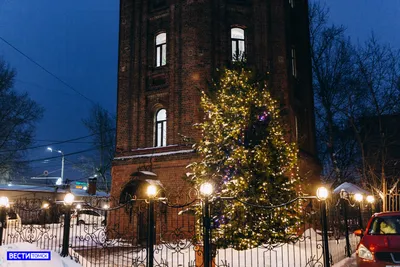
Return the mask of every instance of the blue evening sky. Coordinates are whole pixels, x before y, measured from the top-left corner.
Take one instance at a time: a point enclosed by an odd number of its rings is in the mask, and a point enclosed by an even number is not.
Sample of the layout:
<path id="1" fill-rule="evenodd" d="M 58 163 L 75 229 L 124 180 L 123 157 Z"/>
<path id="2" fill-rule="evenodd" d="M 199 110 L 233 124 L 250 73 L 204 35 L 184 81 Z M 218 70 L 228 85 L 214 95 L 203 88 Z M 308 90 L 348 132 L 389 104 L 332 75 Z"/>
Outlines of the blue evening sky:
<path id="1" fill-rule="evenodd" d="M 339 25 L 342 24 L 347 28 L 347 33 L 355 44 L 356 42 L 364 43 L 371 35 L 372 30 L 377 38 L 381 43 L 391 44 L 391 46 L 397 49 L 400 49 L 400 37 L 399 33 L 400 27 L 400 0 L 320 0 L 321 3 L 325 3 L 330 8 L 330 20 L 334 23 Z"/>
<path id="2" fill-rule="evenodd" d="M 114 115 L 116 111 L 117 80 L 119 0 L 0 0 L 0 36 L 26 54 L 91 100 L 100 104 Z M 48 144 L 53 140 L 66 140 L 87 135 L 88 133 L 80 121 L 87 116 L 92 103 L 76 93 L 36 66 L 0 39 L 0 54 L 18 73 L 15 86 L 19 91 L 28 91 L 31 97 L 45 108 L 44 117 L 38 125 L 36 137 L 38 145 Z M 352 40 L 364 42 L 373 31 L 382 42 L 389 43 L 396 48 L 400 48 L 400 35 L 398 34 L 400 26 L 400 0 L 320 0 L 330 7 L 330 18 L 333 23 L 345 25 Z M 44 170 L 58 174 L 61 166 L 60 159 L 46 163 L 35 161 L 33 175 L 41 174 Z M 88 143 L 68 143 L 54 147 L 70 153 L 90 148 Z M 44 147 L 30 150 L 29 159 L 35 159 L 52 156 Z M 79 175 L 71 170 L 71 163 L 66 161 L 65 178 L 77 179 Z M 68 156 L 69 160 L 76 161 L 78 156 Z"/>
<path id="3" fill-rule="evenodd" d="M 0 0 L 0 36 L 36 61 L 41 65 L 93 101 L 100 104 L 112 113 L 116 114 L 116 105 L 118 38 L 119 0 L 70 0 L 66 1 L 42 0 Z M 44 116 L 38 125 L 36 139 L 49 141 L 38 141 L 37 145 L 49 144 L 53 140 L 66 140 L 88 135 L 86 128 L 82 125 L 82 119 L 88 116 L 88 112 L 92 103 L 76 93 L 52 77 L 9 46 L 0 40 L 0 54 L 17 72 L 15 87 L 19 90 L 29 92 L 31 97 L 45 108 Z M 61 167 L 61 159 L 55 159 L 46 164 L 42 162 L 35 162 L 32 175 L 40 175 L 44 170 L 55 171 L 54 175 L 59 175 Z M 86 143 L 68 143 L 52 147 L 62 150 L 66 154 L 90 148 L 90 144 Z M 29 159 L 35 159 L 56 156 L 44 148 L 30 150 Z M 75 179 L 78 174 L 72 170 L 72 164 L 66 160 L 65 169 L 65 178 Z M 65 158 L 77 162 L 77 155 Z M 89 139 L 78 140 L 87 143 Z"/>

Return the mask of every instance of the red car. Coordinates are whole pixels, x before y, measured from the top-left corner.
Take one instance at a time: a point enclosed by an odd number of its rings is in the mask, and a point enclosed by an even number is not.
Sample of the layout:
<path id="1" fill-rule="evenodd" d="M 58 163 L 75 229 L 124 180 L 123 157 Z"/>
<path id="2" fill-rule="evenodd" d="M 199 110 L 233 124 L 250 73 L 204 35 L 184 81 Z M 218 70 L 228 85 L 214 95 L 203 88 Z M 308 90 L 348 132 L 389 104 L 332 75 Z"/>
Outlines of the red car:
<path id="1" fill-rule="evenodd" d="M 367 225 L 366 231 L 360 230 L 356 230 L 354 233 L 358 236 L 362 237 L 356 252 L 357 265 L 360 267 L 400 267 L 400 212 L 383 212 L 374 214 L 370 219 Z"/>

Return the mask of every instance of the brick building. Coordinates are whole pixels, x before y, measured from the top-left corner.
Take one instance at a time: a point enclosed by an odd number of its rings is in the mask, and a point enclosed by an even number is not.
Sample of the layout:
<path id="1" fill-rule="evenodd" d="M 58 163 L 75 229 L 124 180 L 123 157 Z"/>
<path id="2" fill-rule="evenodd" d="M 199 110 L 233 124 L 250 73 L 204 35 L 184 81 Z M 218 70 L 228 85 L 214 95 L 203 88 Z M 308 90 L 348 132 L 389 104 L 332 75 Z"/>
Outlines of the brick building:
<path id="1" fill-rule="evenodd" d="M 306 0 L 120 0 L 120 24 L 119 45 L 117 134 L 116 153 L 112 170 L 112 194 L 123 202 L 124 194 L 143 194 L 138 190 L 144 186 L 135 174 L 139 170 L 151 170 L 167 190 L 177 191 L 187 186 L 183 178 L 188 170 L 184 168 L 197 157 L 181 136 L 185 136 L 197 140 L 200 134 L 194 130 L 193 124 L 201 120 L 202 116 L 199 104 L 201 90 L 207 90 L 207 85 L 218 67 L 229 66 L 237 55 L 245 56 L 249 66 L 262 73 L 270 72 L 270 84 L 274 94 L 286 108 L 286 119 L 292 130 L 292 137 L 297 139 L 301 152 L 300 170 L 303 177 L 319 177 L 319 167 L 315 158 L 315 144 L 312 83 L 308 23 L 308 4 Z"/>

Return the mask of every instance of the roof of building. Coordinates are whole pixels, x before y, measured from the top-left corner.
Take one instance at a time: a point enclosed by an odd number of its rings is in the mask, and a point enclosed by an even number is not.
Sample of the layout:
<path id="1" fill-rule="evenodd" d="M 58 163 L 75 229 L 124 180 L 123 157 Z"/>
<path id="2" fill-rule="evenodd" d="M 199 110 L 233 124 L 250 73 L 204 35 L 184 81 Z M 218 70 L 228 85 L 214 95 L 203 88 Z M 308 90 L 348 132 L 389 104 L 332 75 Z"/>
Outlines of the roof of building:
<path id="1" fill-rule="evenodd" d="M 58 187 L 58 190 L 56 186 L 32 185 L 28 185 L 8 184 L 0 184 L 0 191 L 12 191 L 33 192 L 43 192 L 50 193 L 54 192 L 61 193 L 66 193 L 67 191 L 66 189 Z M 82 197 L 86 196 L 92 196 L 88 194 L 85 190 L 81 189 L 71 188 L 70 190 L 73 195 Z M 96 194 L 93 196 L 103 197 L 108 197 L 109 195 L 108 193 L 100 191 L 96 191 Z"/>
<path id="2" fill-rule="evenodd" d="M 341 192 L 342 189 L 348 193 L 353 194 L 357 194 L 357 193 L 366 195 L 370 194 L 369 192 L 363 189 L 358 186 L 348 182 L 344 182 L 333 190 L 333 193 L 337 194 Z"/>

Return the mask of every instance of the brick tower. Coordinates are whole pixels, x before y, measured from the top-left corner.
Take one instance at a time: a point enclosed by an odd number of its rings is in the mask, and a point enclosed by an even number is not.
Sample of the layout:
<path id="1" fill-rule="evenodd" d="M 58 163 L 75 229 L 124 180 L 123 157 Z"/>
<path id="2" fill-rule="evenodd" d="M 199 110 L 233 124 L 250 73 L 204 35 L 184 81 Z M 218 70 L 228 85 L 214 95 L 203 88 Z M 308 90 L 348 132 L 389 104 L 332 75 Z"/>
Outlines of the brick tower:
<path id="1" fill-rule="evenodd" d="M 303 176 L 317 177 L 319 169 L 315 159 L 315 143 L 312 86 L 308 23 L 308 0 L 120 0 L 120 23 L 119 46 L 117 131 L 116 153 L 112 170 L 112 196 L 122 199 L 127 192 L 140 195 L 138 184 L 135 177 L 138 170 L 151 170 L 167 190 L 175 190 L 186 185 L 183 178 L 188 170 L 185 168 L 196 156 L 181 136 L 185 136 L 195 140 L 199 138 L 199 133 L 194 130 L 193 124 L 200 121 L 202 117 L 199 105 L 201 90 L 207 90 L 207 85 L 217 68 L 230 65 L 237 55 L 244 55 L 249 66 L 263 73 L 270 72 L 270 84 L 274 93 L 286 108 L 287 119 L 294 136 L 298 141 L 301 152 L 300 170 Z"/>

